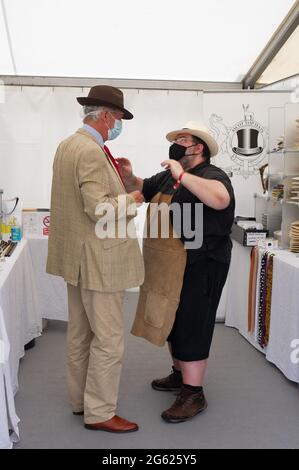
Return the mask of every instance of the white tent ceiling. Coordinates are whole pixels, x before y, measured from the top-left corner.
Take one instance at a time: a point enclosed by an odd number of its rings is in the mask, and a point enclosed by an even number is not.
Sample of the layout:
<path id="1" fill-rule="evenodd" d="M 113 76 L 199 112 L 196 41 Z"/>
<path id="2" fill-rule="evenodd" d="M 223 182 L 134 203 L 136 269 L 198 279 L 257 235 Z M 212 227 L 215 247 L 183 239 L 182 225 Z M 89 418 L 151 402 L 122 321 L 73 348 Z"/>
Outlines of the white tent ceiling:
<path id="1" fill-rule="evenodd" d="M 149 1 L 135 0 L 114 0 L 110 2 L 101 0 L 29 0 L 1 0 L 0 21 L 0 75 L 16 75 L 115 78 L 236 82 L 241 80 L 294 3 L 294 0 L 210 0 L 153 0 Z M 9 36 L 6 31 L 3 11 L 6 15 Z"/>

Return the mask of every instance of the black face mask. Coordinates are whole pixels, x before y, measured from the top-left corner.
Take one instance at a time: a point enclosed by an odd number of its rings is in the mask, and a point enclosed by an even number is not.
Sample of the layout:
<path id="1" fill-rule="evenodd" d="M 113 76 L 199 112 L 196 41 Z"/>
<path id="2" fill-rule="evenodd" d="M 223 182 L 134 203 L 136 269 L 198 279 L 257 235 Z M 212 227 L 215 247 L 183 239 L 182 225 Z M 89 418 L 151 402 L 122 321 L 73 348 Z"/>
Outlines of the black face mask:
<path id="1" fill-rule="evenodd" d="M 169 158 L 178 161 L 184 156 L 187 148 L 192 147 L 197 144 L 194 144 L 187 147 L 184 146 L 176 143 L 173 143 L 169 148 Z"/>

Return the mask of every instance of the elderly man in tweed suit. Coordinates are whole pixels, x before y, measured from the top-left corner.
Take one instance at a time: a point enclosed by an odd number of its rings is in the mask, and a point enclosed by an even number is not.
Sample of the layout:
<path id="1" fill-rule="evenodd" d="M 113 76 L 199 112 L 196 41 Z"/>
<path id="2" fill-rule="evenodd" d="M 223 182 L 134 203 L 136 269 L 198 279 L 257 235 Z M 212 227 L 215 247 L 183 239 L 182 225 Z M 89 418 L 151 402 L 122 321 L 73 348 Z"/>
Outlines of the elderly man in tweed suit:
<path id="1" fill-rule="evenodd" d="M 51 204 L 51 222 L 47 266 L 48 273 L 63 277 L 67 284 L 69 311 L 69 318 L 67 338 L 67 379 L 73 414 L 84 414 L 85 427 L 94 430 L 102 430 L 110 432 L 130 432 L 138 430 L 137 424 L 128 421 L 116 415 L 116 409 L 123 351 L 122 301 L 125 289 L 142 284 L 144 277 L 143 262 L 137 239 L 127 234 L 121 238 L 99 238 L 96 232 L 96 226 L 101 217 L 101 211 L 96 210 L 99 204 L 110 204 L 115 211 L 116 223 L 123 217 L 127 223 L 136 215 L 136 204 L 144 202 L 140 190 L 127 194 L 115 161 L 103 142 L 116 138 L 120 133 L 123 119 L 132 119 L 133 115 L 124 108 L 122 91 L 113 87 L 100 85 L 91 88 L 88 96 L 76 98 L 82 106 L 85 114 L 83 127 L 59 145 L 54 159 Z M 125 211 L 118 210 L 120 195 L 125 204 Z"/>

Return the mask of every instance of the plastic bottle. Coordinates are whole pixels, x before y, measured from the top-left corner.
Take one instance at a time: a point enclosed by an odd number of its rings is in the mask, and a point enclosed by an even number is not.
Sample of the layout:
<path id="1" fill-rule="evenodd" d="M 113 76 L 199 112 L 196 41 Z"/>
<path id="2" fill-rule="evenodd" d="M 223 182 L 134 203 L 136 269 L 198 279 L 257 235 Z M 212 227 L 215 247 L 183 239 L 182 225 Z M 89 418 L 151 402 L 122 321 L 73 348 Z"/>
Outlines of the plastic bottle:
<path id="1" fill-rule="evenodd" d="M 13 225 L 11 228 L 11 241 L 13 242 L 17 242 L 21 241 L 21 226 L 19 225 Z"/>

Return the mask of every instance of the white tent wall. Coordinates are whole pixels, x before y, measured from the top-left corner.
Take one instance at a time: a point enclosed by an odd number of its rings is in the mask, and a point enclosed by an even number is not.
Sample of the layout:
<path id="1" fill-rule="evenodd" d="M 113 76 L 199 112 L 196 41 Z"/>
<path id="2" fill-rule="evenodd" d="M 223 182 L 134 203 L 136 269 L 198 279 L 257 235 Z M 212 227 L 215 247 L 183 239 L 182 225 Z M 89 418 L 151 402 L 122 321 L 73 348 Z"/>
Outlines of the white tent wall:
<path id="1" fill-rule="evenodd" d="M 204 120 L 220 145 L 220 153 L 214 160 L 215 164 L 233 173 L 232 180 L 236 195 L 236 214 L 250 216 L 254 215 L 254 192 L 261 192 L 260 178 L 258 168 L 266 161 L 267 143 L 268 111 L 270 107 L 278 107 L 290 100 L 290 92 L 264 92 L 260 91 L 226 92 L 221 93 L 211 92 L 124 89 L 126 107 L 132 111 L 135 117 L 132 121 L 125 121 L 122 136 L 108 145 L 114 155 L 127 157 L 132 161 L 135 174 L 145 178 L 162 170 L 160 164 L 163 159 L 167 158 L 169 145 L 165 138 L 165 134 L 172 129 L 180 128 L 187 120 Z M 0 187 L 4 189 L 5 198 L 17 196 L 21 198 L 24 207 L 49 207 L 53 158 L 59 142 L 68 136 L 81 126 L 80 107 L 76 100 L 76 96 L 87 95 L 88 89 L 73 87 L 34 87 L 6 86 L 5 91 L 5 102 L 0 105 L 0 156 L 1 160 Z M 238 146 L 235 126 L 245 119 L 243 106 L 248 106 L 247 113 L 259 127 L 259 143 L 264 149 L 254 160 L 252 166 L 246 164 L 246 158 L 241 159 L 232 152 L 232 146 Z M 137 223 L 139 234 L 142 229 L 145 208 L 141 208 Z"/>

